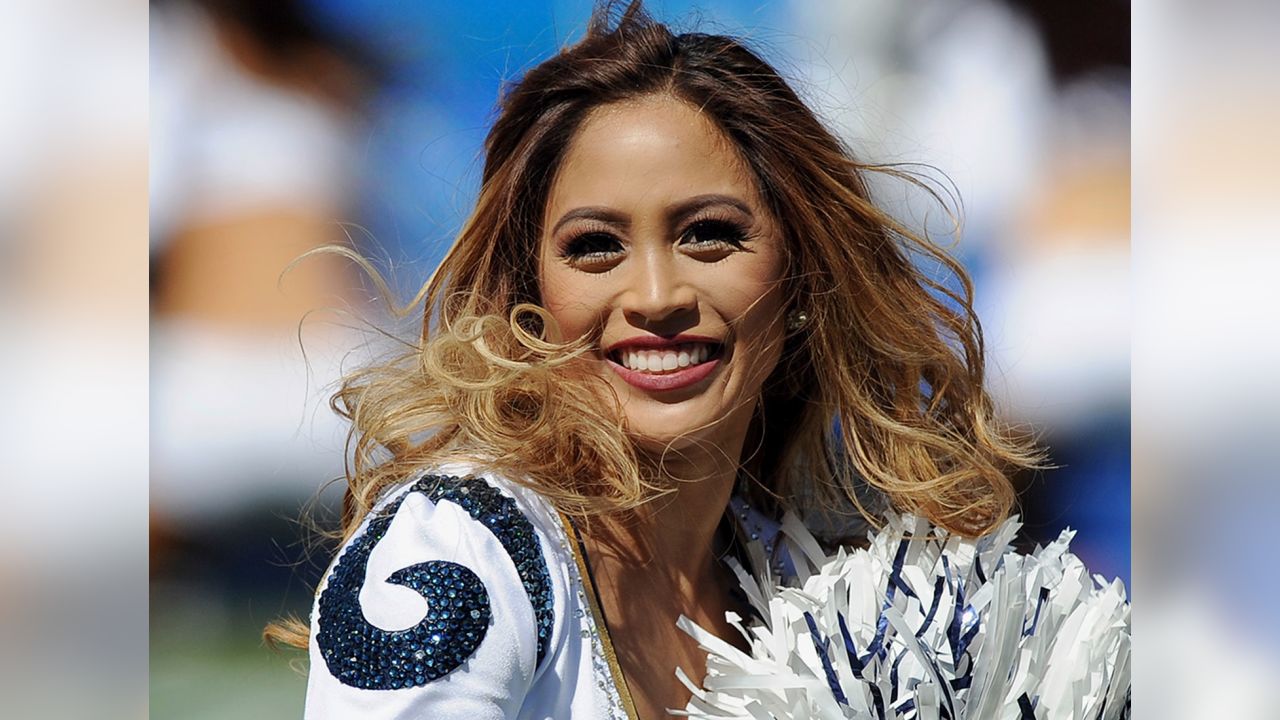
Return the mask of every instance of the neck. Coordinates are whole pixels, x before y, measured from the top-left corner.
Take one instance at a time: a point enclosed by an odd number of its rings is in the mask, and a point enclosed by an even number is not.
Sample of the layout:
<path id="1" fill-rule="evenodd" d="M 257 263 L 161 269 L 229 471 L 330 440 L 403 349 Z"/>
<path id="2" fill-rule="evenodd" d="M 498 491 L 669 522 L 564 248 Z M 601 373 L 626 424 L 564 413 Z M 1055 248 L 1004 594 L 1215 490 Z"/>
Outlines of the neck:
<path id="1" fill-rule="evenodd" d="M 605 523 L 606 532 L 590 533 L 587 539 L 596 561 L 608 564 L 607 572 L 622 582 L 629 575 L 644 582 L 669 582 L 669 590 L 689 598 L 695 597 L 715 570 L 715 534 L 731 495 L 738 471 L 744 431 L 735 440 L 697 443 L 678 451 L 672 450 L 645 458 L 656 483 L 673 491 L 639 508 L 627 521 Z"/>

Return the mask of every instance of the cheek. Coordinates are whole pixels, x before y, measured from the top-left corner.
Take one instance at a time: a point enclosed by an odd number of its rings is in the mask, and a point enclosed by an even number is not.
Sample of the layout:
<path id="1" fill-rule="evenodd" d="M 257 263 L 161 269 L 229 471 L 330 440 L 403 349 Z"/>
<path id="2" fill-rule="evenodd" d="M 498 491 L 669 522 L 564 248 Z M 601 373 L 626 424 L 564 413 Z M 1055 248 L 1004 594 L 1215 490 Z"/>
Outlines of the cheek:
<path id="1" fill-rule="evenodd" d="M 742 319 L 763 322 L 778 315 L 782 302 L 782 260 L 771 249 L 725 271 L 718 282 L 722 292 L 734 296 Z"/>
<path id="2" fill-rule="evenodd" d="M 589 283 L 585 283 L 571 271 L 544 263 L 539 275 L 539 288 L 542 306 L 550 313 L 559 327 L 561 337 L 555 339 L 562 341 L 574 340 L 588 333 L 596 321 L 598 311 L 593 307 L 596 303 L 592 296 L 592 289 Z"/>
<path id="3" fill-rule="evenodd" d="M 743 343 L 752 349 L 762 363 L 772 363 L 777 359 L 785 332 L 785 322 L 780 289 L 765 290 L 743 315 L 739 325 Z"/>
<path id="4" fill-rule="evenodd" d="M 765 374 L 771 371 L 780 356 L 785 332 L 781 262 L 780 258 L 772 257 L 754 258 L 759 261 L 742 268 L 733 278 L 742 290 L 742 304 L 739 324 L 740 340 L 749 350 L 752 357 L 756 358 Z"/>

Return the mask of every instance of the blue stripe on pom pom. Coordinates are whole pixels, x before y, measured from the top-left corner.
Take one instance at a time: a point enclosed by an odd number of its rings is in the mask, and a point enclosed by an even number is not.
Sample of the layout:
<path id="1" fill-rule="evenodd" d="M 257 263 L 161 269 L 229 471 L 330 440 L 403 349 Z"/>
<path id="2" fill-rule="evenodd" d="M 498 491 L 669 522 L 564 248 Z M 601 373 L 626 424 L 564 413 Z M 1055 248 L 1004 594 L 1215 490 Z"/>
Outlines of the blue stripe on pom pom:
<path id="1" fill-rule="evenodd" d="M 848 701 L 839 683 L 833 666 L 829 657 L 830 639 L 822 637 L 818 630 L 816 622 L 811 613 L 805 612 L 804 617 L 809 629 L 812 640 L 820 658 L 827 681 L 837 702 L 844 705 L 849 706 Z"/>
<path id="2" fill-rule="evenodd" d="M 909 653 L 904 647 L 897 654 L 892 664 L 890 674 L 890 682 L 892 690 L 890 700 L 891 705 L 897 703 L 900 688 L 899 679 L 899 668 L 902 661 Z"/>
<path id="3" fill-rule="evenodd" d="M 966 655 L 959 659 L 955 659 L 956 676 L 950 682 L 951 688 L 956 691 L 963 690 L 971 687 L 973 678 L 973 659 L 971 655 Z"/>
<path id="4" fill-rule="evenodd" d="M 857 650 L 851 635 L 848 629 L 846 620 L 843 614 L 837 613 L 837 621 L 844 643 L 847 656 L 854 673 L 857 677 L 862 678 L 862 672 L 864 668 L 864 663 L 859 657 Z"/>
<path id="5" fill-rule="evenodd" d="M 909 546 L 909 542 L 904 539 L 899 544 L 893 563 L 886 592 L 886 605 L 890 604 L 895 595 L 895 588 L 902 588 L 911 598 L 916 596 L 907 585 L 901 580 L 901 574 L 904 567 Z"/>
<path id="6" fill-rule="evenodd" d="M 1028 630 L 1024 628 L 1023 637 L 1034 635 L 1037 628 L 1043 606 L 1049 600 L 1050 591 L 1048 587 L 1041 587 L 1039 592 L 1036 606 L 1031 624 Z"/>
<path id="7" fill-rule="evenodd" d="M 924 633 L 932 623 L 940 604 L 942 592 L 945 581 L 943 577 L 939 576 L 935 580 L 933 591 L 933 597 L 931 606 L 920 627 L 915 634 L 917 638 L 922 637 Z"/>
<path id="8" fill-rule="evenodd" d="M 869 687 L 876 713 L 876 720 L 887 720 L 886 711 L 882 694 L 878 686 L 871 684 Z"/>

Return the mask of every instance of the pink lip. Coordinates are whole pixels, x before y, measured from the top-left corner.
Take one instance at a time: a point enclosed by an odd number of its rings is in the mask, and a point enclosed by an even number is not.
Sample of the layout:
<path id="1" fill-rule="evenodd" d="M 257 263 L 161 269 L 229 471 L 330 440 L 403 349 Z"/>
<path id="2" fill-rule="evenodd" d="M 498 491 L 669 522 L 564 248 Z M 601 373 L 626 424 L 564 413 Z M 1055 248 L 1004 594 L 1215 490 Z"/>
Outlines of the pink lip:
<path id="1" fill-rule="evenodd" d="M 633 386 L 646 391 L 666 391 L 680 389 L 696 384 L 710 375 L 720 365 L 720 359 L 716 358 L 685 369 L 658 375 L 632 370 L 609 359 L 607 364 L 628 383 Z"/>
<path id="2" fill-rule="evenodd" d="M 622 379 L 632 386 L 645 391 L 658 392 L 682 389 L 694 385 L 711 375 L 720 364 L 722 358 L 717 358 L 680 370 L 659 374 L 653 374 L 632 370 L 612 360 L 609 356 L 616 351 L 627 349 L 663 349 L 684 344 L 701 343 L 718 346 L 724 344 L 722 340 L 711 337 L 681 334 L 672 337 L 650 336 L 639 336 L 620 341 L 609 346 L 605 352 L 607 363 Z"/>

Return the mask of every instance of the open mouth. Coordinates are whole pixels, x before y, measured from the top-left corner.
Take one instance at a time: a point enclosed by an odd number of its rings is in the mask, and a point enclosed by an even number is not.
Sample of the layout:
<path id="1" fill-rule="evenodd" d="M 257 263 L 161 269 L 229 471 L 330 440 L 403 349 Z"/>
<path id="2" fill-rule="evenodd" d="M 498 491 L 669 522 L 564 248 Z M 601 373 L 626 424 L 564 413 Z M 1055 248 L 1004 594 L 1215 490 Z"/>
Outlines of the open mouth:
<path id="1" fill-rule="evenodd" d="M 675 345 L 660 349 L 630 348 L 621 348 L 608 353 L 609 360 L 632 371 L 655 375 L 674 373 L 718 359 L 723 353 L 723 345 L 716 343 L 695 342 Z"/>

